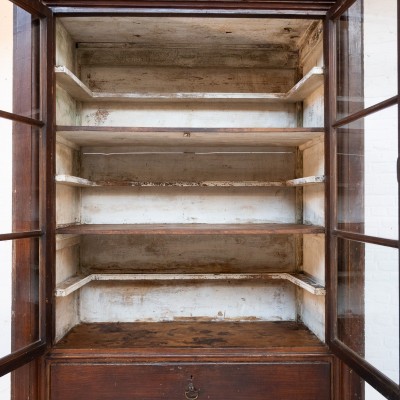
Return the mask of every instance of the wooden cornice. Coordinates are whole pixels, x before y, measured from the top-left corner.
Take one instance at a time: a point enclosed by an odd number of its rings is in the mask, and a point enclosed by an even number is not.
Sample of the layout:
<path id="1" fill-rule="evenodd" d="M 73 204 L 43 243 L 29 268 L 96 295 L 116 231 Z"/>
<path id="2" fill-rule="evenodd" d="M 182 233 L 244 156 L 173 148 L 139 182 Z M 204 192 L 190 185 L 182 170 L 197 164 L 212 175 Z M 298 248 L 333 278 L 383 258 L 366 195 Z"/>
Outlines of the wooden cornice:
<path id="1" fill-rule="evenodd" d="M 252 10 L 281 11 L 283 15 L 292 11 L 303 12 L 320 12 L 325 13 L 335 4 L 335 0 L 304 0 L 300 1 L 288 0 L 252 0 L 248 1 L 240 0 L 233 1 L 229 0 L 193 0 L 189 1 L 179 0 L 86 0 L 42 0 L 42 3 L 50 7 L 63 8 L 65 7 L 90 9 L 101 8 L 113 9 L 117 8 L 152 9 L 166 9 L 177 10 L 181 9 L 188 10 L 237 10 L 239 13 L 243 10 Z"/>

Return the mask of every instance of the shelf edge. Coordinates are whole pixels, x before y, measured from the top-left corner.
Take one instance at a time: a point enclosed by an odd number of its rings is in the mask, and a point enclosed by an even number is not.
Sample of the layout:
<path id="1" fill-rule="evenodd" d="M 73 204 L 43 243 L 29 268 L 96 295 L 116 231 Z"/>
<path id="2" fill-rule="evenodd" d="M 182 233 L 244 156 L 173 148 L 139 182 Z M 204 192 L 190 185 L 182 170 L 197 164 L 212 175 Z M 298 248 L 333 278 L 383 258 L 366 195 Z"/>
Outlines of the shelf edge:
<path id="1" fill-rule="evenodd" d="M 65 297 L 77 290 L 93 281 L 130 281 L 134 282 L 157 281 L 165 282 L 190 281 L 229 281 L 270 280 L 286 280 L 307 291 L 315 295 L 321 296 L 325 295 L 325 289 L 311 278 L 301 273 L 292 274 L 290 273 L 268 273 L 246 274 L 181 274 L 177 275 L 173 274 L 93 274 L 86 276 L 77 275 L 67 279 L 57 286 L 55 292 L 55 297 Z"/>

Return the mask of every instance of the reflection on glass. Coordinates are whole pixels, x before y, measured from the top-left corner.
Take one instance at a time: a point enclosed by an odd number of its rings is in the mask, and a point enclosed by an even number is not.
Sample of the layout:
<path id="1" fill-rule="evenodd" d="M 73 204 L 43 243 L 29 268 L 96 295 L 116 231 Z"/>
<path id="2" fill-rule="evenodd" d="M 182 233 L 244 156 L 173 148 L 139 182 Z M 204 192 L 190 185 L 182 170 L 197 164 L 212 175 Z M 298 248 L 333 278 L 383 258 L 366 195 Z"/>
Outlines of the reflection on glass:
<path id="1" fill-rule="evenodd" d="M 378 103 L 397 94 L 397 0 L 358 0 L 339 18 L 337 25 L 337 116 L 337 120 L 362 109 Z"/>
<path id="2" fill-rule="evenodd" d="M 367 361 L 397 383 L 399 382 L 399 267 L 399 255 L 397 249 L 347 240 L 338 239 L 338 302 L 337 306 L 338 318 L 338 338 Z"/>
<path id="3" fill-rule="evenodd" d="M 5 233 L 23 231 L 28 231 L 38 229 L 39 223 L 39 169 L 38 162 L 39 140 L 39 128 L 34 127 L 24 124 L 14 122 L 0 118 L 0 130 L 2 139 L 0 149 L 0 158 L 1 162 L 0 177 L 1 186 L 0 197 L 0 233 Z"/>
<path id="4" fill-rule="evenodd" d="M 366 117 L 338 129 L 337 141 L 338 207 L 338 229 L 339 229 L 392 239 L 398 239 L 398 194 L 397 171 L 398 144 L 397 121 L 397 105 Z"/>
<path id="5" fill-rule="evenodd" d="M 9 1 L 2 1 L 0 5 L 0 93 L 0 110 L 11 112 L 36 119 L 40 118 L 39 107 L 40 81 L 39 48 L 39 19 L 20 8 Z"/>
<path id="6" fill-rule="evenodd" d="M 39 267 L 39 239 L 20 239 L 12 241 L 0 241 L 0 258 L 2 262 L 0 270 L 0 322 L 1 326 L 0 357 L 5 356 L 11 352 L 18 350 L 38 340 L 39 338 L 38 326 L 39 320 L 39 283 L 38 279 Z"/>

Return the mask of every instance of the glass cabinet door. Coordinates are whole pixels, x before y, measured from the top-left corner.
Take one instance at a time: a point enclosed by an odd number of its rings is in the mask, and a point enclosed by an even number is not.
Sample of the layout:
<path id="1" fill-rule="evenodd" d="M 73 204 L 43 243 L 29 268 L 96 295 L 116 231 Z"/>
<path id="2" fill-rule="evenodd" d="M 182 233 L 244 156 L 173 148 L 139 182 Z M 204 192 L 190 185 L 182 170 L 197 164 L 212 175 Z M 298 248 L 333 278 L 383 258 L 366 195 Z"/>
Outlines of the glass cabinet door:
<path id="1" fill-rule="evenodd" d="M 332 67 L 329 88 L 329 115 L 328 138 L 330 153 L 330 214 L 329 226 L 331 286 L 330 317 L 330 346 L 360 377 L 360 392 L 357 399 L 374 400 L 383 398 L 398 399 L 399 393 L 399 210 L 398 159 L 399 153 L 398 100 L 398 13 L 396 0 L 357 0 L 344 2 L 348 5 L 331 14 L 330 27 L 329 63 Z"/>
<path id="2" fill-rule="evenodd" d="M 0 196 L 0 260 L 0 321 L 1 325 L 0 356 L 0 399 L 35 398 L 35 384 L 29 383 L 29 378 L 35 374 L 37 366 L 32 361 L 46 350 L 47 334 L 45 327 L 46 305 L 46 287 L 44 279 L 46 266 L 47 240 L 45 201 L 49 189 L 47 185 L 48 165 L 46 161 L 47 113 L 48 100 L 46 93 L 48 62 L 42 55 L 47 45 L 47 32 L 52 15 L 37 1 L 18 1 L 12 2 L 7 0 L 0 3 L 0 133 L 1 137 L 0 156 L 1 163 L 0 174 L 1 187 Z"/>

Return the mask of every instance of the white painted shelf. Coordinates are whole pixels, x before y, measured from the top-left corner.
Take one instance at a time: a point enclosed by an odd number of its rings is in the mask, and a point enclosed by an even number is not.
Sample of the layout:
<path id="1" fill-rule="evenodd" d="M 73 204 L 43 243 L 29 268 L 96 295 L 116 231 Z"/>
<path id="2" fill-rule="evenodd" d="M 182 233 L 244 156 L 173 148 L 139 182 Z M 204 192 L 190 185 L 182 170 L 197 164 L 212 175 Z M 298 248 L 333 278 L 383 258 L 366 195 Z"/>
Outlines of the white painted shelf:
<path id="1" fill-rule="evenodd" d="M 134 102 L 185 101 L 226 101 L 249 102 L 296 102 L 301 101 L 314 91 L 319 86 L 323 84 L 323 68 L 317 67 L 312 68 L 291 90 L 286 93 L 225 93 L 203 92 L 155 93 L 154 92 L 146 93 L 118 93 L 93 91 L 90 89 L 65 66 L 55 66 L 56 82 L 76 99 L 82 101 L 104 101 Z"/>
<path id="2" fill-rule="evenodd" d="M 325 183 L 325 176 L 313 176 L 300 178 L 284 181 L 271 182 L 251 181 L 211 181 L 189 182 L 176 181 L 170 182 L 150 182 L 128 181 L 111 182 L 105 181 L 94 182 L 83 178 L 67 175 L 56 175 L 55 179 L 57 183 L 74 187 L 82 187 L 86 188 L 95 187 L 148 187 L 298 187 L 321 183 Z"/>
<path id="3" fill-rule="evenodd" d="M 65 297 L 93 281 L 127 281 L 138 282 L 149 281 L 153 282 L 160 281 L 165 282 L 188 281 L 229 281 L 270 280 L 286 280 L 307 291 L 315 295 L 325 295 L 325 288 L 303 273 L 274 273 L 252 274 L 234 274 L 225 273 L 221 274 L 93 274 L 86 276 L 77 275 L 70 278 L 57 285 L 55 292 L 56 297 Z"/>
<path id="4" fill-rule="evenodd" d="M 88 126 L 57 126 L 57 140 L 65 144 L 76 146 L 149 146 L 162 149 L 171 146 L 243 146 L 250 146 L 254 148 L 262 146 L 273 146 L 294 147 L 303 146 L 308 143 L 320 139 L 324 134 L 323 128 L 196 128 L 176 127 L 172 128 L 132 127 Z"/>

